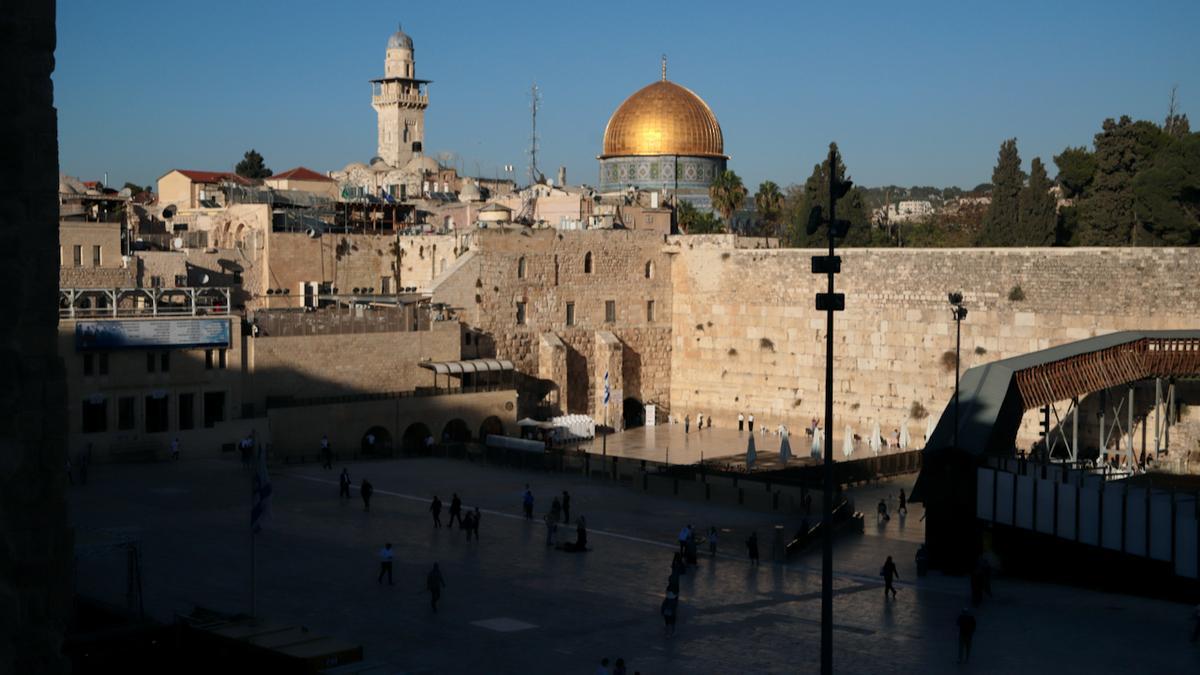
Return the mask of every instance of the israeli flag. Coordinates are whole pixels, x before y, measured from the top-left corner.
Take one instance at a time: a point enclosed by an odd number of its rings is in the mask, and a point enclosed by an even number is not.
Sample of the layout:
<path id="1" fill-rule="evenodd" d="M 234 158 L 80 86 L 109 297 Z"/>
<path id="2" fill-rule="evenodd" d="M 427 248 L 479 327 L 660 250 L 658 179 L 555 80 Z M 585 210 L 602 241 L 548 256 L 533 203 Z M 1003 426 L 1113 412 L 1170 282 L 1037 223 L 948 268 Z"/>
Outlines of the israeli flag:
<path id="1" fill-rule="evenodd" d="M 603 402 L 606 406 L 609 403 L 611 394 L 610 386 L 609 381 L 609 374 L 606 370 L 604 377 L 604 397 Z"/>

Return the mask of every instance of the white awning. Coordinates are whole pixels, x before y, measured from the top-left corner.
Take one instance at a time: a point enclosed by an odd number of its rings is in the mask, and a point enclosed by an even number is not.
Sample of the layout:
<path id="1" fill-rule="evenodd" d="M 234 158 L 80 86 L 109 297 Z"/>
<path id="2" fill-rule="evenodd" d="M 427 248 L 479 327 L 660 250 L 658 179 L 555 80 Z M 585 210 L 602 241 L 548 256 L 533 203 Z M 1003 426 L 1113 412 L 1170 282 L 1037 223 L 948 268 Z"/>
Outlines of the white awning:
<path id="1" fill-rule="evenodd" d="M 423 368 L 429 369 L 437 374 L 461 375 L 468 373 L 501 372 L 516 370 L 513 362 L 509 360 L 489 359 L 474 359 L 470 360 L 439 362 L 425 362 L 418 364 Z"/>

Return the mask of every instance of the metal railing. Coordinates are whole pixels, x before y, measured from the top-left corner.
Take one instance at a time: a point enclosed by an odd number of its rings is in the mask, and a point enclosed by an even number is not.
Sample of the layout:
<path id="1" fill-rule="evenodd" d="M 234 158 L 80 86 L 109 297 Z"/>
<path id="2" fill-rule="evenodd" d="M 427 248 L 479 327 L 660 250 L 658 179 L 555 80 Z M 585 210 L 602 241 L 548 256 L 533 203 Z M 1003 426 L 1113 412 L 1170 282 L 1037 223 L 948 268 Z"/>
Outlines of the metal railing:
<path id="1" fill-rule="evenodd" d="M 151 288 L 61 288 L 59 292 L 59 317 L 66 319 L 91 318 L 212 316 L 227 316 L 230 312 L 231 289 L 227 287 L 195 287 Z"/>

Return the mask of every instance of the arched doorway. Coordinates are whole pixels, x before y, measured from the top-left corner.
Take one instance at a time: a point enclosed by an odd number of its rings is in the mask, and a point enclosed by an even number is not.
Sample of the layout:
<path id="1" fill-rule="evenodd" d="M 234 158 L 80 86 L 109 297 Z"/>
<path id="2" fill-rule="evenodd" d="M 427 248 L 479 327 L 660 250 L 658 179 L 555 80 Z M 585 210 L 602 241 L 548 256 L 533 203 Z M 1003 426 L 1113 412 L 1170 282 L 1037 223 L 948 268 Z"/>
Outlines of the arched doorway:
<path id="1" fill-rule="evenodd" d="M 644 407 L 641 401 L 633 397 L 624 398 L 623 405 L 624 428 L 627 429 L 645 426 L 645 412 Z"/>
<path id="2" fill-rule="evenodd" d="M 426 439 L 430 437 L 431 433 L 428 427 L 422 423 L 413 423 L 407 427 L 402 437 L 402 449 L 405 454 L 418 454 L 425 451 Z"/>
<path id="3" fill-rule="evenodd" d="M 487 435 L 504 435 L 504 430 L 503 425 L 500 419 L 495 416 L 490 416 L 483 421 L 480 428 L 479 439 L 485 441 Z"/>
<path id="4" fill-rule="evenodd" d="M 452 443 L 463 443 L 471 440 L 471 436 L 469 428 L 463 420 L 459 419 L 453 419 L 446 424 L 442 433 L 442 438 L 443 442 Z"/>
<path id="5" fill-rule="evenodd" d="M 360 441 L 360 449 L 362 454 L 371 456 L 382 455 L 390 455 L 393 448 L 393 443 L 390 431 L 383 427 L 379 426 L 374 426 L 367 430 L 363 435 Z"/>

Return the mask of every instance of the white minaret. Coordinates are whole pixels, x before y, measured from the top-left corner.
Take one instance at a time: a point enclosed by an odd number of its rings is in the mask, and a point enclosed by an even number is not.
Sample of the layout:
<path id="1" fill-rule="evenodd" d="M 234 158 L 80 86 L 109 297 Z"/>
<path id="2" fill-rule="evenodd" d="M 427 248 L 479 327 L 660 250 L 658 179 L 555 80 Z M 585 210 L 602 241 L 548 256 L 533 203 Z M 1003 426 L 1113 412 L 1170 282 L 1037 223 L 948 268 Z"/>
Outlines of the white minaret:
<path id="1" fill-rule="evenodd" d="M 385 78 L 372 80 L 373 88 L 372 105 L 378 116 L 377 155 L 390 165 L 399 168 L 422 153 L 424 134 L 424 111 L 428 105 L 427 80 L 415 79 L 414 51 L 412 39 L 399 28 L 388 40 L 385 64 Z"/>

